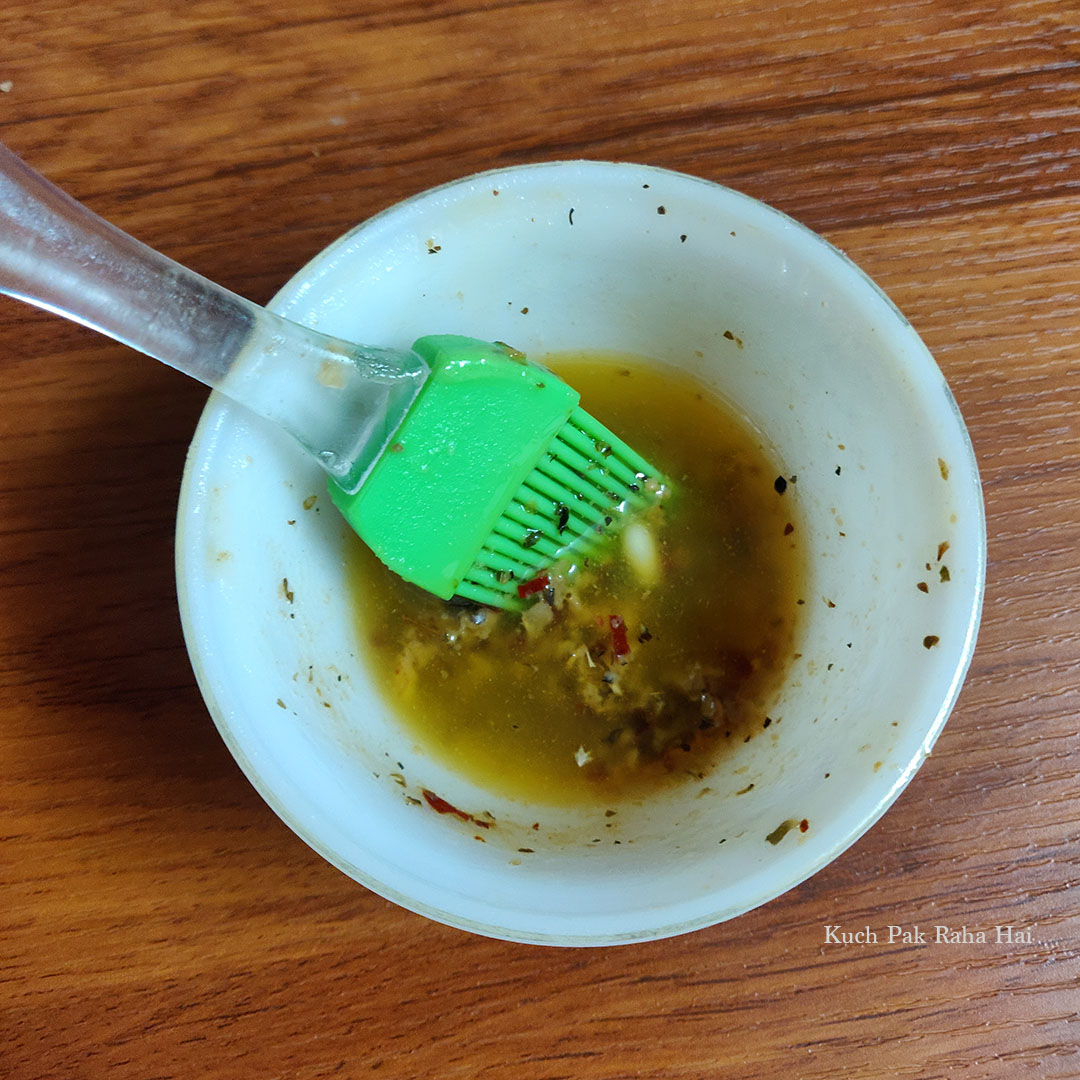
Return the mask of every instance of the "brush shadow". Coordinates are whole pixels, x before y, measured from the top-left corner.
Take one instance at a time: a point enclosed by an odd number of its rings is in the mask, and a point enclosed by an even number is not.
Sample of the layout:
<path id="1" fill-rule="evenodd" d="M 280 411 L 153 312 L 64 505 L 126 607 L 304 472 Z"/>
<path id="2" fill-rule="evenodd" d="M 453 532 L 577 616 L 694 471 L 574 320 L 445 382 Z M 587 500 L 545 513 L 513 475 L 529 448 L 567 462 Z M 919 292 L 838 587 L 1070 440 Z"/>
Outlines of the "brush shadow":
<path id="1" fill-rule="evenodd" d="M 34 709 L 27 728 L 61 737 L 66 751 L 141 786 L 141 804 L 212 801 L 266 809 L 231 758 L 202 702 L 185 648 L 177 606 L 173 547 L 176 507 L 187 448 L 207 395 L 206 388 L 117 346 L 64 329 L 55 335 L 66 343 L 59 366 L 62 388 L 14 379 L 15 406 L 2 423 L 18 454 L 0 485 L 0 564 L 7 587 L 7 609 L 1 616 L 13 686 Z"/>

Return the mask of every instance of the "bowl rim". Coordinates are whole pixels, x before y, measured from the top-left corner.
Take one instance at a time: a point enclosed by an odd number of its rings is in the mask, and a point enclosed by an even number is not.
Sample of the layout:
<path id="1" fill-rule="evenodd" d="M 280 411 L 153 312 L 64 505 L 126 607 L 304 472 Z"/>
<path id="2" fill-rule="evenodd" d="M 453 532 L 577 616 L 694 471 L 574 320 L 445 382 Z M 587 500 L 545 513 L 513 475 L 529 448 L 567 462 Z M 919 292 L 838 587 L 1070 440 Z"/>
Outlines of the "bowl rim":
<path id="1" fill-rule="evenodd" d="M 977 515 L 971 589 L 961 595 L 970 605 L 965 635 L 949 686 L 918 748 L 866 815 L 853 822 L 816 858 L 799 866 L 779 887 L 763 887 L 753 895 L 688 920 L 671 922 L 632 933 L 524 933 L 478 921 L 416 900 L 391 887 L 334 851 L 292 814 L 237 740 L 229 726 L 230 710 L 223 701 L 200 645 L 200 634 L 188 594 L 187 524 L 200 494 L 197 475 L 206 452 L 228 418 L 228 401 L 218 392 L 211 393 L 193 435 L 185 463 L 178 502 L 175 538 L 175 568 L 179 613 L 192 668 L 208 711 L 229 751 L 265 802 L 308 846 L 352 879 L 397 905 L 445 925 L 492 938 L 528 944 L 575 947 L 629 944 L 682 935 L 734 918 L 763 905 L 805 882 L 842 854 L 870 830 L 899 797 L 932 750 L 957 701 L 974 655 L 985 595 L 987 552 L 986 514 L 976 454 L 962 414 L 938 364 L 910 322 L 880 286 L 850 258 L 827 239 L 775 207 L 715 181 L 658 166 L 597 159 L 569 159 L 500 167 L 470 174 L 407 196 L 347 230 L 297 269 L 266 306 L 283 314 L 305 286 L 333 271 L 337 254 L 359 234 L 380 226 L 419 203 L 458 189 L 512 175 L 568 170 L 609 171 L 619 179 L 654 174 L 715 189 L 821 248 L 823 256 L 840 260 L 844 270 L 873 291 L 914 347 L 915 359 L 940 377 L 964 452 L 963 460 L 951 463 L 951 470 L 970 486 Z"/>

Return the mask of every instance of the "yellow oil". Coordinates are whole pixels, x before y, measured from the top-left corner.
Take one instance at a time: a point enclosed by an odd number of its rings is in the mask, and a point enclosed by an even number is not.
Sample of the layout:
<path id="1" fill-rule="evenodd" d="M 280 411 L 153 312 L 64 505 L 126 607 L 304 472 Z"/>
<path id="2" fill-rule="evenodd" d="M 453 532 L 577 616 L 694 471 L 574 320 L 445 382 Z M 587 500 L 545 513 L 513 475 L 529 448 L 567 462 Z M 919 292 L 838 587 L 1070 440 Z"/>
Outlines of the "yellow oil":
<path id="1" fill-rule="evenodd" d="M 583 573 L 575 619 L 560 610 L 547 628 L 529 637 L 517 615 L 451 607 L 395 576 L 357 540 L 350 554 L 349 579 L 361 635 L 377 686 L 418 748 L 488 790 L 534 803 L 568 806 L 639 797 L 664 785 L 703 779 L 732 749 L 771 724 L 768 710 L 790 664 L 796 640 L 805 561 L 794 486 L 777 483 L 783 467 L 762 436 L 737 411 L 689 376 L 630 355 L 590 354 L 548 357 L 543 361 L 582 393 L 581 405 L 667 475 L 672 490 L 656 533 L 661 570 L 657 581 L 645 584 L 636 578 L 616 541 L 604 561 Z M 612 647 L 610 616 L 624 620 L 631 652 L 618 657 Z"/>

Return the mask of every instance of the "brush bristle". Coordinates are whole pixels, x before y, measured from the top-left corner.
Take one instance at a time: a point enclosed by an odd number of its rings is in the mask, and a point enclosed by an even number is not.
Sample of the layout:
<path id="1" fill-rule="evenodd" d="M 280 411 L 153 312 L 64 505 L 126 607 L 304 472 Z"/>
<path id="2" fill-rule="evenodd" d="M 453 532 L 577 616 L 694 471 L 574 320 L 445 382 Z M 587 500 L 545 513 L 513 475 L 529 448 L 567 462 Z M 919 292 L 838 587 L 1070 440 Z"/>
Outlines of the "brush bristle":
<path id="1" fill-rule="evenodd" d="M 660 478 L 653 467 L 584 410 L 576 406 L 542 458 L 512 498 L 457 591 L 462 598 L 490 606 L 514 610 L 526 606 L 518 591 L 570 553 L 584 557 L 596 551 L 630 510 L 648 504 L 650 497 L 645 485 Z"/>

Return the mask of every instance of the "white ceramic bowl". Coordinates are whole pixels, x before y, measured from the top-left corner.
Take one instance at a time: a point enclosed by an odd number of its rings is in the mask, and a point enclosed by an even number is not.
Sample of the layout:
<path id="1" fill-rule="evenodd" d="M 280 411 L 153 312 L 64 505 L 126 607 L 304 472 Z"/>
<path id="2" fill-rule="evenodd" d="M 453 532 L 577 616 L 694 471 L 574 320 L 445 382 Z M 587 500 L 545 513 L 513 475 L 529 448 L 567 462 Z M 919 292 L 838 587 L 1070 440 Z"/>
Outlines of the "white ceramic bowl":
<path id="1" fill-rule="evenodd" d="M 940 371 L 912 328 L 879 289 L 835 248 L 777 211 L 731 190 L 681 174 L 628 164 L 568 161 L 485 173 L 418 195 L 363 224 L 317 256 L 274 298 L 273 309 L 297 321 L 355 340 L 406 348 L 421 333 L 462 333 L 509 341 L 533 355 L 580 348 L 631 351 L 692 372 L 737 403 L 778 448 L 795 485 L 812 557 L 801 655 L 772 714 L 783 719 L 720 766 L 704 799 L 696 786 L 620 810 L 614 830 L 600 812 L 542 811 L 482 792 L 444 769 L 403 733 L 372 688 L 342 579 L 346 530 L 328 503 L 322 476 L 284 437 L 217 395 L 209 402 L 192 445 L 180 501 L 177 543 L 178 589 L 187 644 L 207 706 L 232 752 L 261 795 L 300 837 L 355 880 L 417 913 L 479 933 L 528 942 L 583 946 L 631 942 L 693 930 L 745 912 L 803 881 L 851 845 L 892 803 L 928 754 L 952 707 L 974 649 L 985 571 L 985 526 L 976 462 L 961 418 Z M 480 844 L 467 824 L 415 802 L 426 786 L 460 807 L 489 809 L 499 821 Z M 773 845 L 765 837 L 788 818 L 809 822 Z"/>

